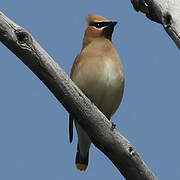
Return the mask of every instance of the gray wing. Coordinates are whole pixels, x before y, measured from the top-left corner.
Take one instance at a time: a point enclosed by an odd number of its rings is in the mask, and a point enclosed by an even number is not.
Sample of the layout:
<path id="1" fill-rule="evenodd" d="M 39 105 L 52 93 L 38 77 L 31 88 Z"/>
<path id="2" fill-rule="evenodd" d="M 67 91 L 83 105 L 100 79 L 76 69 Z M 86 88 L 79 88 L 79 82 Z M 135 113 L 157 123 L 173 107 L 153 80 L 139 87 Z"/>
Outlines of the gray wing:
<path id="1" fill-rule="evenodd" d="M 70 113 L 69 118 L 69 138 L 70 144 L 72 142 L 73 138 L 73 117 Z"/>

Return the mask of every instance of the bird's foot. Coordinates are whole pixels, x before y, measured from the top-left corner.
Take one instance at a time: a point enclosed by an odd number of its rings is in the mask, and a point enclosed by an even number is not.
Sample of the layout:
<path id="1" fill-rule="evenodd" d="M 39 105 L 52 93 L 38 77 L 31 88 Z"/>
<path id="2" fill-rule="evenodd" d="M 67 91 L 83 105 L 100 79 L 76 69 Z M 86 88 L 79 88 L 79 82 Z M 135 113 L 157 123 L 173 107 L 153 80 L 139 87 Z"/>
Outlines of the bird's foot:
<path id="1" fill-rule="evenodd" d="M 111 124 L 112 124 L 111 129 L 113 132 L 114 128 L 115 130 L 116 124 L 112 122 Z"/>

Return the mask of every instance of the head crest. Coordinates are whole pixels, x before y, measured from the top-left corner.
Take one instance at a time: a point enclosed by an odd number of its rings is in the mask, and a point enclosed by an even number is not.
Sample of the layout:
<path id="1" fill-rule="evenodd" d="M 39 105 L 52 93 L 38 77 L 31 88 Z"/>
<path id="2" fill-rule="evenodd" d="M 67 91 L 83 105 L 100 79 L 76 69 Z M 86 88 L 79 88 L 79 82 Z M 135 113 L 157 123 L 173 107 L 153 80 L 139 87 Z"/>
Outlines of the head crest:
<path id="1" fill-rule="evenodd" d="M 108 22 L 109 20 L 108 19 L 98 15 L 90 14 L 89 14 L 86 19 L 88 24 L 89 25 L 96 22 Z"/>

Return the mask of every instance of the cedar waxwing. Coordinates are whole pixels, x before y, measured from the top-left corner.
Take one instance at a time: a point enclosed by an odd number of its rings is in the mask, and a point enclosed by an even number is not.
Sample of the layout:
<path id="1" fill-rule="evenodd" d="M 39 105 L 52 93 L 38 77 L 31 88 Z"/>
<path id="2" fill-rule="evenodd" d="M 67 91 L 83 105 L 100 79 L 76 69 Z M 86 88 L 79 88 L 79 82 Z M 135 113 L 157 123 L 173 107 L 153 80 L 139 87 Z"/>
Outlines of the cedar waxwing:
<path id="1" fill-rule="evenodd" d="M 77 56 L 72 67 L 71 73 L 70 77 L 74 82 L 82 91 L 102 112 L 110 121 L 111 116 L 115 113 L 121 102 L 123 96 L 124 86 L 124 73 L 122 63 L 117 51 L 114 47 L 111 39 L 114 28 L 117 22 L 109 20 L 103 17 L 96 15 L 88 15 L 87 19 L 88 25 L 84 35 L 83 44 L 81 52 Z M 76 157 L 76 165 L 77 169 L 85 171 L 88 165 L 89 154 L 89 150 L 91 141 L 86 133 L 78 123 L 76 120 L 75 124 L 78 136 L 78 141 Z M 70 114 L 69 123 L 69 134 L 70 142 L 72 142 L 73 136 L 73 118 Z"/>

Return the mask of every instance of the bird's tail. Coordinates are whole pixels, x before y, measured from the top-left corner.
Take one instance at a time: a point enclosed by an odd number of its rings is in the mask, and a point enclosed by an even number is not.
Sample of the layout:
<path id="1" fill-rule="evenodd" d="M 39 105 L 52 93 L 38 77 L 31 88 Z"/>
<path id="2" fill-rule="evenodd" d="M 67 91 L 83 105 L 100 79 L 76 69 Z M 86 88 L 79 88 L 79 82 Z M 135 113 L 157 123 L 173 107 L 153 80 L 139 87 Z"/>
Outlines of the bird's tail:
<path id="1" fill-rule="evenodd" d="M 85 171 L 87 169 L 89 157 L 89 150 L 86 156 L 84 157 L 80 154 L 79 147 L 78 145 L 76 156 L 76 168 L 81 171 Z"/>

